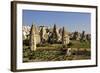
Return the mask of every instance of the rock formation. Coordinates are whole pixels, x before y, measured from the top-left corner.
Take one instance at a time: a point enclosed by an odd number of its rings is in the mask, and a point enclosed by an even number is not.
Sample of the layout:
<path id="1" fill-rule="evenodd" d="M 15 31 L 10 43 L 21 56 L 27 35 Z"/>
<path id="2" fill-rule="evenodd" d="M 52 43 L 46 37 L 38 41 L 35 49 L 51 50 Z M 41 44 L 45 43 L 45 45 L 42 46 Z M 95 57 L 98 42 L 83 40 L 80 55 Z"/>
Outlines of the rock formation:
<path id="1" fill-rule="evenodd" d="M 36 29 L 34 25 L 32 25 L 30 31 L 30 42 L 29 40 L 30 44 L 30 47 L 31 51 L 36 51 L 36 40 L 35 33 L 35 29 Z"/>
<path id="2" fill-rule="evenodd" d="M 62 44 L 66 45 L 67 44 L 69 43 L 69 37 L 67 33 L 66 34 L 65 30 L 63 26 L 62 35 Z"/>

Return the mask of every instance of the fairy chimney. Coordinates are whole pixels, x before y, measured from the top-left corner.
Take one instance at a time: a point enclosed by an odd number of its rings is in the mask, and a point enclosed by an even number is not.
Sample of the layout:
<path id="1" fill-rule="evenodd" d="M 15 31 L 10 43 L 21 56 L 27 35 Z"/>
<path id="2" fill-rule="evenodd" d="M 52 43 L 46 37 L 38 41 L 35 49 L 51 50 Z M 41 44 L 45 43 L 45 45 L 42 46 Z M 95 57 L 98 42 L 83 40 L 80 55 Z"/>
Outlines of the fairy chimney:
<path id="1" fill-rule="evenodd" d="M 35 33 L 35 29 L 36 29 L 34 25 L 32 25 L 30 31 L 30 47 L 31 51 L 36 51 L 36 40 Z"/>
<path id="2" fill-rule="evenodd" d="M 68 32 L 67 34 L 65 30 L 63 26 L 62 35 L 62 44 L 66 44 L 65 45 L 69 43 L 69 37 Z"/>

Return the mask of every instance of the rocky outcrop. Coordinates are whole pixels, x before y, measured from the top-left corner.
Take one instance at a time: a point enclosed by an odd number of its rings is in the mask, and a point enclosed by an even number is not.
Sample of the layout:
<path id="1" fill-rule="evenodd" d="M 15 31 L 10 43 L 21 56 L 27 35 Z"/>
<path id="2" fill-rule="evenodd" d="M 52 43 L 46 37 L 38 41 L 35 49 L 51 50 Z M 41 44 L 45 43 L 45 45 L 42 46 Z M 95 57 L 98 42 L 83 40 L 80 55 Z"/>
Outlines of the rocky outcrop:
<path id="1" fill-rule="evenodd" d="M 30 31 L 30 41 L 29 39 L 30 47 L 31 51 L 36 51 L 36 38 L 35 31 L 36 29 L 34 25 L 32 25 Z"/>

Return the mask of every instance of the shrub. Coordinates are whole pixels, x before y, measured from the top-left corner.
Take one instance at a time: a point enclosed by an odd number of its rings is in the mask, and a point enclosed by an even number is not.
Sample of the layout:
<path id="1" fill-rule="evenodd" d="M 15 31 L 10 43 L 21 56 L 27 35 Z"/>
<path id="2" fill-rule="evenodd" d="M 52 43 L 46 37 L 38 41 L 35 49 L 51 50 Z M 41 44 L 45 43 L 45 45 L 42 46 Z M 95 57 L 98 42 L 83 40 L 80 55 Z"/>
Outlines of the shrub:
<path id="1" fill-rule="evenodd" d="M 29 40 L 23 40 L 23 45 L 28 46 L 29 46 Z"/>
<path id="2" fill-rule="evenodd" d="M 74 44 L 71 42 L 70 41 L 68 45 L 67 43 L 67 47 L 69 48 Z"/>

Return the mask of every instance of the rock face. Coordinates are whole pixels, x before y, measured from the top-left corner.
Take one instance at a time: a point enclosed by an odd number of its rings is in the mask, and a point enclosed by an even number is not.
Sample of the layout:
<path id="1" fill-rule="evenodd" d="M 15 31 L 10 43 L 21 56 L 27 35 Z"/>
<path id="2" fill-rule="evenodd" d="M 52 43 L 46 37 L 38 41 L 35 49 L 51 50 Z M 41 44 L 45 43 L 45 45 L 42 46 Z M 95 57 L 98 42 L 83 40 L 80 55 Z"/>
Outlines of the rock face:
<path id="1" fill-rule="evenodd" d="M 39 33 L 40 37 L 41 43 L 45 43 L 43 42 L 46 41 L 48 39 L 48 35 L 46 31 L 46 27 L 45 26 L 41 26 L 39 27 L 40 29 Z"/>
<path id="2" fill-rule="evenodd" d="M 22 29 L 23 40 L 28 39 L 28 35 L 30 34 L 30 26 L 23 26 Z"/>
<path id="3" fill-rule="evenodd" d="M 67 44 L 69 43 L 69 37 L 67 33 L 66 34 L 65 30 L 63 26 L 62 35 L 62 44 L 66 45 Z"/>
<path id="4" fill-rule="evenodd" d="M 71 56 L 71 50 L 73 49 L 69 48 L 67 50 L 67 56 Z"/>
<path id="5" fill-rule="evenodd" d="M 32 51 L 35 51 L 36 49 L 36 45 L 39 44 L 50 43 L 51 44 L 56 43 L 60 43 L 66 45 L 68 44 L 70 40 L 69 41 L 69 36 L 68 32 L 66 32 L 64 28 L 57 28 L 56 25 L 56 23 L 53 28 L 51 27 L 49 28 L 45 26 L 38 26 L 32 25 L 31 27 L 27 26 L 23 26 L 22 30 L 23 28 L 23 40 L 29 40 L 30 47 Z"/>
<path id="6" fill-rule="evenodd" d="M 35 29 L 36 29 L 34 25 L 32 25 L 30 31 L 30 39 L 29 44 L 30 42 L 30 47 L 31 51 L 36 51 L 36 40 Z"/>
<path id="7" fill-rule="evenodd" d="M 37 38 L 36 42 L 37 40 L 37 44 L 44 40 L 47 41 L 50 37 L 50 39 L 54 39 L 58 42 L 61 42 L 62 40 L 62 28 L 57 28 L 53 30 L 53 28 L 48 28 L 44 26 L 42 26 L 36 27 L 35 25 L 35 36 L 38 36 L 35 38 Z M 23 32 L 23 39 L 27 39 L 31 29 L 31 27 L 27 26 L 23 26 L 23 30 L 22 28 Z M 64 36 L 66 42 L 68 38 L 69 40 L 69 36 L 68 33 L 64 30 L 65 31 Z M 33 25 L 33 27 L 34 27 L 34 26 Z M 57 37 L 57 38 L 56 39 L 56 37 Z M 67 38 L 67 39 L 66 40 L 66 38 Z"/>
<path id="8" fill-rule="evenodd" d="M 80 32 L 82 33 L 76 31 L 71 33 L 70 34 L 70 39 L 73 40 L 79 40 L 84 41 L 91 40 L 91 35 L 90 34 L 86 34 L 85 31 Z"/>

